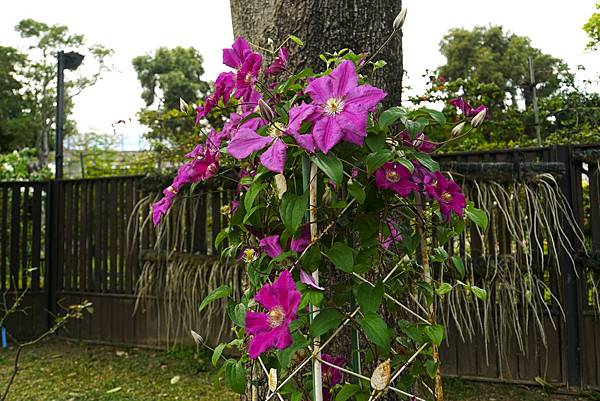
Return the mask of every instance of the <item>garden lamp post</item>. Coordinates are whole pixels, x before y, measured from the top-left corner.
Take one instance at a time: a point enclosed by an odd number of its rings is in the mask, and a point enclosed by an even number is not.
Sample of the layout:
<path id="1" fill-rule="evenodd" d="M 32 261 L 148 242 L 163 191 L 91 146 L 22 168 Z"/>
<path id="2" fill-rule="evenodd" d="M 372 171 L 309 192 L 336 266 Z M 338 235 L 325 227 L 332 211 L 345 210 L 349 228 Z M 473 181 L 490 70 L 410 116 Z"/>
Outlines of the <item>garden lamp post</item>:
<path id="1" fill-rule="evenodd" d="M 85 56 L 75 52 L 71 52 L 65 53 L 61 50 L 57 56 L 57 98 L 56 121 L 56 136 L 55 159 L 55 179 L 61 179 L 63 176 L 63 147 L 64 125 L 64 69 L 75 70 L 80 66 Z"/>

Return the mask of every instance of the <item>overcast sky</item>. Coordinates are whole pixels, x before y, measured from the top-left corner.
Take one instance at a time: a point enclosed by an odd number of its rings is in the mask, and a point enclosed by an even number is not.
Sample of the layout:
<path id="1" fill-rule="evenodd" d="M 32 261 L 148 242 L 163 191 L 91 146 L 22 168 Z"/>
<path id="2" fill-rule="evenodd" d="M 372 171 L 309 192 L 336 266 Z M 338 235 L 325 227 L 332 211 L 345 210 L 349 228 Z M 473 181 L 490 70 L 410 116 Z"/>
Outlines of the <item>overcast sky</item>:
<path id="1" fill-rule="evenodd" d="M 16 2 L 5 2 L 0 13 L 0 44 L 24 48 L 13 27 L 22 19 L 31 18 L 51 24 L 60 23 L 68 26 L 72 32 L 84 34 L 90 43 L 100 43 L 113 49 L 115 54 L 111 61 L 116 70 L 107 74 L 98 84 L 82 93 L 75 101 L 74 117 L 81 132 L 93 130 L 112 133 L 112 123 L 123 119 L 128 123 L 118 125 L 117 132 L 125 138 L 124 143 L 125 149 L 137 149 L 143 129 L 136 122 L 136 113 L 143 105 L 140 97 L 141 89 L 131 64 L 132 58 L 160 47 L 191 46 L 197 48 L 204 57 L 205 80 L 213 80 L 223 68 L 221 64 L 221 49 L 230 45 L 233 39 L 228 0 L 164 1 L 148 0 L 144 1 L 106 0 L 93 2 L 78 0 L 20 0 Z M 452 27 L 470 28 L 476 25 L 498 24 L 517 34 L 529 36 L 534 46 L 567 61 L 574 70 L 580 64 L 587 68 L 587 77 L 597 77 L 600 70 L 600 53 L 585 52 L 586 36 L 581 27 L 593 12 L 595 0 L 573 0 L 569 2 L 554 0 L 454 0 L 450 2 L 439 0 L 404 0 L 403 4 L 409 11 L 404 30 L 404 58 L 409 77 L 408 85 L 420 91 L 424 86 L 422 73 L 443 63 L 438 47 L 441 38 Z"/>

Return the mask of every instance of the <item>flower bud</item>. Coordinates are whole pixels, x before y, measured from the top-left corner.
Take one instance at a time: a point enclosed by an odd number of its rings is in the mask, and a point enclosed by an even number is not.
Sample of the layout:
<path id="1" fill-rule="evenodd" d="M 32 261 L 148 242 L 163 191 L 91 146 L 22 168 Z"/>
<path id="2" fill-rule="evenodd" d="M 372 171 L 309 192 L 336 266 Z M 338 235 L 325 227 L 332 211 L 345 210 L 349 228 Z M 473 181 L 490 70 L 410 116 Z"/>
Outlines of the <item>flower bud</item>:
<path id="1" fill-rule="evenodd" d="M 459 136 L 462 132 L 466 124 L 464 121 L 454 127 L 451 132 L 451 138 Z"/>
<path id="2" fill-rule="evenodd" d="M 258 103 L 259 113 L 262 119 L 269 122 L 273 120 L 274 116 L 274 113 L 270 106 L 262 99 L 259 99 Z"/>
<path id="3" fill-rule="evenodd" d="M 194 340 L 197 345 L 200 345 L 205 342 L 204 341 L 203 337 L 197 333 L 195 331 L 191 330 L 191 334 Z"/>
<path id="4" fill-rule="evenodd" d="M 285 192 L 287 192 L 287 184 L 285 176 L 282 174 L 277 174 L 274 178 L 275 182 L 275 186 L 277 197 L 281 200 Z"/>
<path id="5" fill-rule="evenodd" d="M 401 29 L 404 24 L 406 17 L 407 13 L 407 9 L 406 8 L 402 8 L 398 15 L 396 17 L 393 22 L 393 27 L 394 31 L 397 31 Z"/>
<path id="6" fill-rule="evenodd" d="M 473 128 L 475 128 L 479 127 L 483 122 L 485 118 L 487 113 L 487 109 L 484 108 L 472 119 L 471 124 Z"/>
<path id="7" fill-rule="evenodd" d="M 189 105 L 180 97 L 179 99 L 180 111 L 184 113 L 187 113 Z"/>

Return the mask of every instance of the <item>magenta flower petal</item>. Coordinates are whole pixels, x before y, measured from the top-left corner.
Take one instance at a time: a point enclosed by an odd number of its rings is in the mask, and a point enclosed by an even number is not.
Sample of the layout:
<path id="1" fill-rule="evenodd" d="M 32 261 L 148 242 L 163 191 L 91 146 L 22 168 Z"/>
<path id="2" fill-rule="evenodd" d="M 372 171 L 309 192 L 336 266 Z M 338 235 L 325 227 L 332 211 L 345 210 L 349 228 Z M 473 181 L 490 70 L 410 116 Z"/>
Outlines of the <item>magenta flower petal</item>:
<path id="1" fill-rule="evenodd" d="M 254 313 L 247 313 L 246 320 L 246 326 L 250 326 L 249 356 L 252 358 L 256 358 L 261 354 L 271 348 L 284 349 L 291 345 L 292 341 L 291 335 L 289 329 L 290 323 L 297 318 L 298 307 L 301 300 L 301 296 L 289 271 L 284 270 L 273 284 L 266 284 L 259 290 L 255 297 L 256 301 L 268 310 L 266 321 L 260 314 Z"/>
<path id="2" fill-rule="evenodd" d="M 251 311 L 247 311 L 245 321 L 246 331 L 248 335 L 253 335 L 270 330 L 269 320 L 269 316 L 265 313 Z"/>
<path id="3" fill-rule="evenodd" d="M 418 186 L 413 182 L 411 172 L 402 165 L 390 162 L 387 162 L 380 168 L 375 171 L 375 175 L 376 185 L 380 188 L 392 190 L 401 196 L 404 197 L 408 196 L 413 190 L 418 190 Z"/>
<path id="4" fill-rule="evenodd" d="M 358 105 L 363 108 L 370 112 L 374 111 L 377 104 L 381 102 L 385 97 L 387 95 L 386 92 L 378 88 L 368 85 L 362 85 L 351 89 L 345 99 L 345 105 Z"/>
<path id="5" fill-rule="evenodd" d="M 320 150 L 324 153 L 328 153 L 331 149 L 341 141 L 344 135 L 341 128 L 334 117 L 324 117 L 315 122 L 313 129 L 313 136 L 315 140 L 315 143 Z"/>
<path id="6" fill-rule="evenodd" d="M 314 289 L 321 290 L 319 291 L 323 291 L 326 290 L 322 287 L 317 285 L 314 279 L 311 275 L 307 273 L 303 270 L 300 270 L 300 281 L 306 285 Z"/>
<path id="7" fill-rule="evenodd" d="M 268 332 L 264 332 L 256 335 L 251 339 L 248 350 L 250 358 L 255 359 L 271 348 L 284 349 L 290 346 L 293 341 L 288 326 L 280 326 Z"/>
<path id="8" fill-rule="evenodd" d="M 322 104 L 326 103 L 328 99 L 332 97 L 333 89 L 333 83 L 328 75 L 323 77 L 311 80 L 308 85 L 304 92 L 310 96 L 314 101 Z"/>
<path id="9" fill-rule="evenodd" d="M 348 107 L 350 110 L 342 112 L 336 119 L 336 121 L 340 126 L 344 134 L 343 139 L 344 140 L 362 147 L 365 138 L 367 134 L 366 129 L 368 116 L 368 112 L 365 110 L 351 110 L 351 107 Z"/>
<path id="10" fill-rule="evenodd" d="M 237 37 L 234 42 L 231 49 L 223 49 L 223 63 L 228 66 L 235 69 L 239 69 L 244 61 L 248 55 L 252 52 L 250 46 L 246 40 L 241 37 Z"/>
<path id="11" fill-rule="evenodd" d="M 310 230 L 308 224 L 301 229 L 301 235 L 297 238 L 293 238 L 291 241 L 290 249 L 295 252 L 299 253 L 303 252 L 307 248 L 311 241 L 310 234 Z"/>
<path id="12" fill-rule="evenodd" d="M 235 158 L 239 160 L 246 158 L 251 154 L 267 146 L 272 140 L 272 138 L 261 136 L 251 129 L 243 128 L 238 130 L 237 134 L 235 136 L 231 141 L 227 148 L 228 153 Z"/>
<path id="13" fill-rule="evenodd" d="M 283 173 L 286 157 L 286 151 L 287 147 L 285 143 L 278 138 L 273 143 L 260 157 L 260 161 L 268 170 L 279 173 Z"/>
<path id="14" fill-rule="evenodd" d="M 330 93 L 330 97 L 339 97 L 346 96 L 352 89 L 357 87 L 358 83 L 358 79 L 354 64 L 354 63 L 348 60 L 345 60 L 336 68 L 330 73 L 329 77 L 332 83 L 332 92 Z"/>
<path id="15" fill-rule="evenodd" d="M 280 255 L 283 251 L 281 246 L 279 242 L 281 237 L 278 235 L 272 235 L 274 236 L 265 237 L 259 241 L 259 247 L 271 258 L 275 258 Z"/>

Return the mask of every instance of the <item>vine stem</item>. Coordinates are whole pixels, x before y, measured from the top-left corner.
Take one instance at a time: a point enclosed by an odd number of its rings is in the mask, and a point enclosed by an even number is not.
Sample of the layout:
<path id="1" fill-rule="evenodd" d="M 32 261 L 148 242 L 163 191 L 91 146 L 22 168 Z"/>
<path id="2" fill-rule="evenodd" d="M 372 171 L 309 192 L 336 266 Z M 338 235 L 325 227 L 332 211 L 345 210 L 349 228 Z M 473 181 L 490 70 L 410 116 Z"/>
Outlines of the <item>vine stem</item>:
<path id="1" fill-rule="evenodd" d="M 433 283 L 431 273 L 431 269 L 429 261 L 429 255 L 427 249 L 427 240 L 424 222 L 423 209 L 423 201 L 421 195 L 417 193 L 416 197 L 417 203 L 416 207 L 421 219 L 417 219 L 416 229 L 420 239 L 419 248 L 423 267 L 424 281 L 432 286 Z M 443 386 L 440 365 L 440 360 L 438 347 L 434 344 L 432 346 L 432 358 L 436 363 L 434 395 L 436 401 L 444 401 Z M 435 317 L 434 303 L 432 302 L 428 309 L 428 319 L 431 325 L 434 323 Z"/>
<path id="2" fill-rule="evenodd" d="M 315 163 L 311 162 L 310 167 L 309 190 L 309 217 L 310 225 L 311 243 L 318 240 L 317 209 L 317 167 Z M 322 380 L 322 368 L 320 360 L 321 356 L 320 347 L 320 337 L 316 337 L 314 340 L 313 357 L 313 379 L 314 401 L 323 401 L 323 394 L 322 389 L 323 385 Z M 319 270 L 316 270 L 311 274 L 316 285 L 319 285 Z M 319 312 L 319 308 L 315 306 L 313 308 L 313 319 Z"/>

